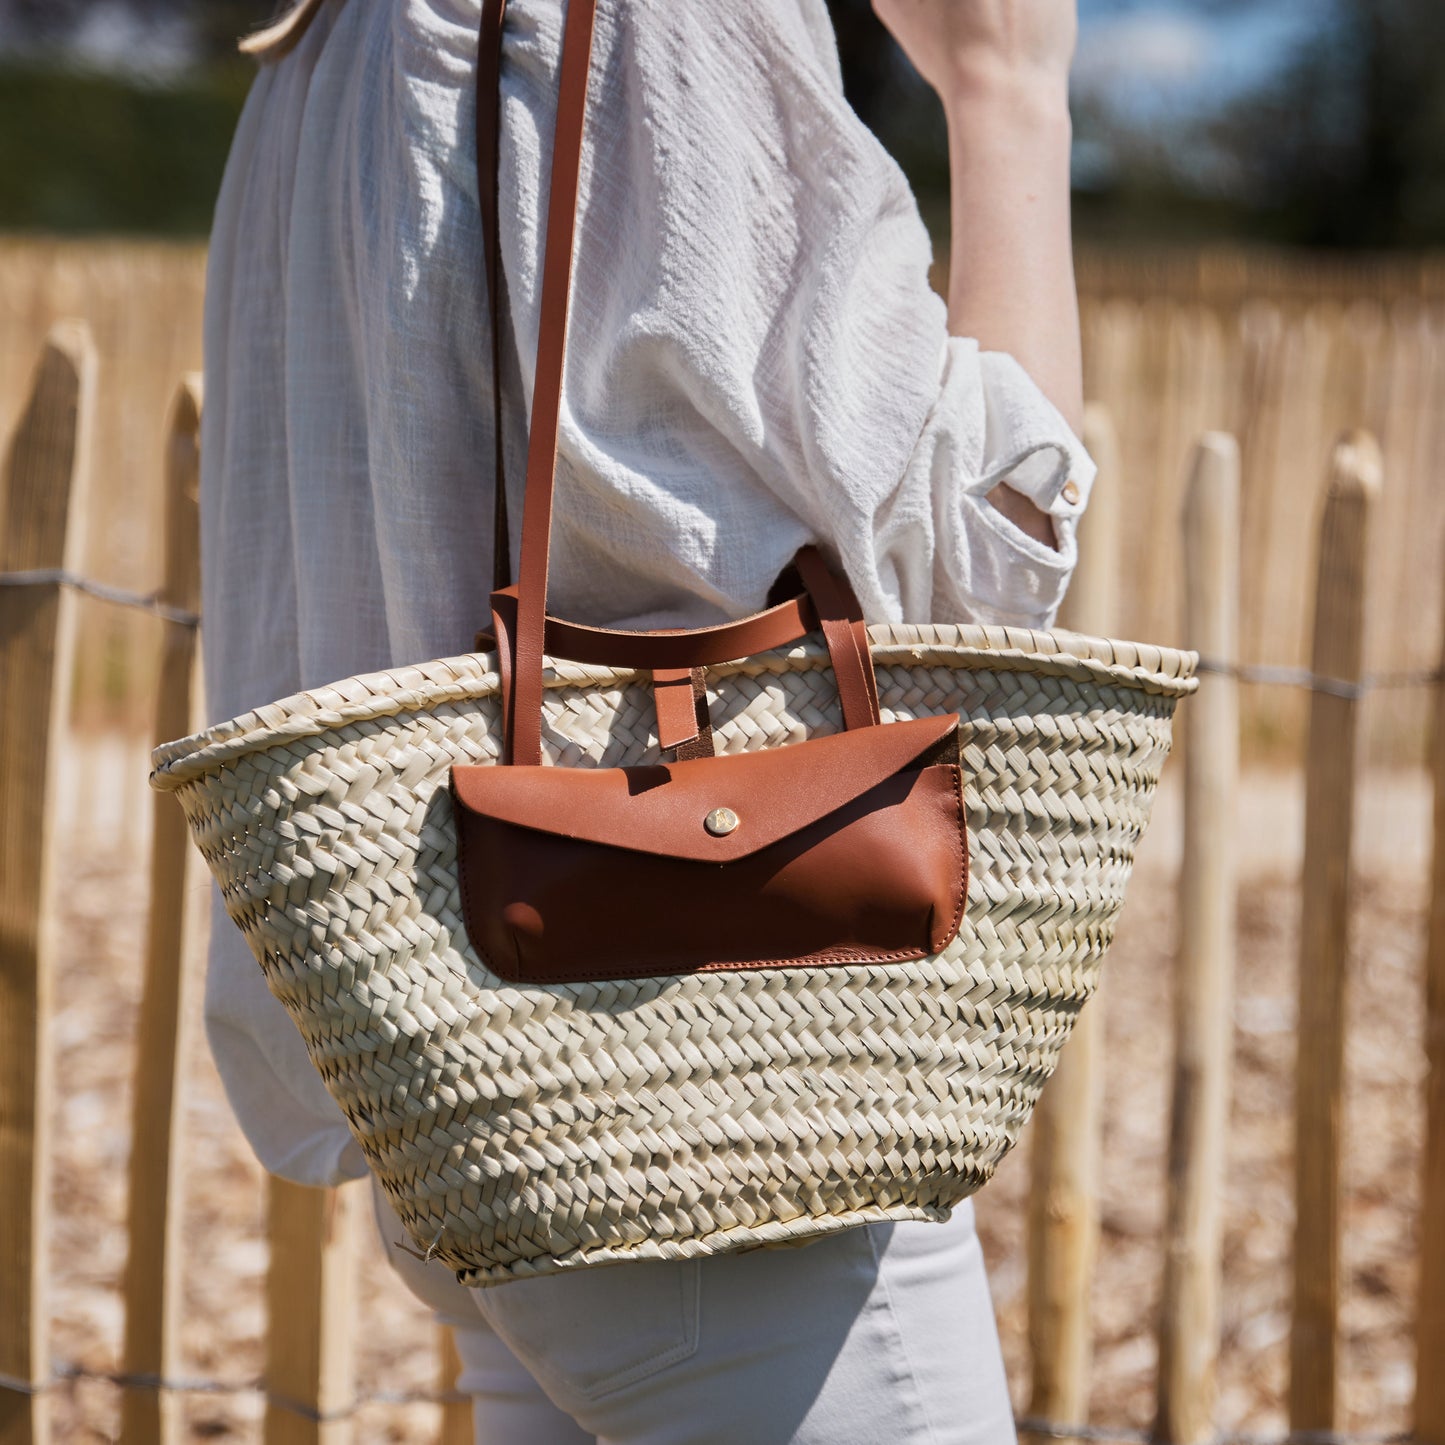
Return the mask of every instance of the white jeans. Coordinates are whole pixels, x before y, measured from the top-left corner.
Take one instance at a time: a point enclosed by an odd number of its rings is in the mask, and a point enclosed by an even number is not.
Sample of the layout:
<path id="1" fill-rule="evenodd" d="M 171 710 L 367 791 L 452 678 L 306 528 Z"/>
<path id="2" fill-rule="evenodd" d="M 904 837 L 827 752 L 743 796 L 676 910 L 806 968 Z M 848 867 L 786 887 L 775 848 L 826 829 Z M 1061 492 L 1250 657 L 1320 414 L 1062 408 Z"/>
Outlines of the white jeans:
<path id="1" fill-rule="evenodd" d="M 374 1186 L 375 1217 L 390 1259 L 409 1287 L 455 1335 L 463 1367 L 458 1387 L 473 1396 L 477 1445 L 1013 1445 L 1016 1437 L 972 1202 L 959 1206 L 948 1223 L 873 1224 L 843 1231 L 800 1248 L 754 1251 L 688 1262 L 635 1262 L 468 1290 L 443 1264 L 424 1264 L 394 1244 L 407 1238 L 384 1192 Z"/>

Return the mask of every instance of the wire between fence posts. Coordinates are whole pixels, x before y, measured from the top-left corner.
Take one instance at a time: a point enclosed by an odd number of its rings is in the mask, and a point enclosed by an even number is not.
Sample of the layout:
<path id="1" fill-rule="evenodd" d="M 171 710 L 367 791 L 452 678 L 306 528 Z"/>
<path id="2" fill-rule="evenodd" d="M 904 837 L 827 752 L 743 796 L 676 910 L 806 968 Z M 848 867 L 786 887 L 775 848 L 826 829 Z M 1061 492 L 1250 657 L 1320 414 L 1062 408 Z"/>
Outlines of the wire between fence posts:
<path id="1" fill-rule="evenodd" d="M 127 1376 L 168 1378 L 178 1373 L 181 1264 L 182 1157 L 179 1147 L 186 1052 L 183 1031 L 189 987 L 186 965 L 186 938 L 194 933 L 194 907 L 209 894 L 186 886 L 191 853 L 184 814 L 171 796 L 153 795 L 149 908 L 145 973 L 137 1035 L 127 1226 L 128 1253 L 123 1280 L 125 1307 L 123 1369 Z M 178 614 L 196 612 L 200 578 L 198 528 L 200 380 L 194 376 L 181 385 L 172 410 L 166 454 L 165 495 L 165 580 L 157 599 Z M 191 732 L 196 630 L 174 619 L 166 623 L 153 731 L 157 744 Z M 178 1445 L 182 1427 L 181 1401 L 173 1394 L 137 1385 L 124 1389 L 120 1437 L 124 1445 Z"/>
<path id="2" fill-rule="evenodd" d="M 1273 686 L 1287 686 L 1353 700 L 1375 691 L 1435 687 L 1445 680 L 1445 669 L 1366 673 L 1355 682 L 1314 673 L 1311 669 L 1267 664 L 1231 663 L 1204 653 L 1196 663 L 1196 672 L 1202 675 L 1218 674 L 1231 677 L 1238 681 Z"/>
<path id="3" fill-rule="evenodd" d="M 92 1369 L 69 1362 L 57 1362 L 51 1379 L 43 1387 L 24 1386 L 24 1390 L 57 1388 L 73 1380 L 94 1380 L 134 1388 L 150 1388 L 181 1393 L 220 1395 L 265 1395 L 263 1381 L 220 1381 L 198 1378 L 165 1380 Z M 1284 1436 L 1224 1432 L 1212 1437 L 1207 1445 L 1426 1445 L 1411 1432 L 1359 1432 L 1307 1431 Z M 1016 1419 L 1016 1430 L 1050 1440 L 1093 1442 L 1110 1445 L 1158 1445 L 1153 1432 L 1127 1426 L 1067 1425 L 1030 1416 Z M 454 1389 L 436 1390 L 379 1390 L 356 1397 L 345 1410 L 325 1417 L 296 1400 L 277 1400 L 284 1409 L 321 1422 L 354 1415 L 376 1405 L 450 1405 L 470 1402 L 470 1397 Z M 466 1437 L 462 1445 L 471 1445 L 471 1437 Z M 0 1386 L 8 1383 L 0 1376 Z"/>
<path id="4" fill-rule="evenodd" d="M 50 1035 L 59 879 L 55 764 L 67 718 L 76 634 L 73 599 L 58 591 L 0 590 L 0 1374 L 10 1385 L 0 1385 L 0 1445 L 45 1445 L 50 1438 L 47 1384 L 52 1374 L 47 1340 L 48 1192 L 52 1073 Z M 29 399 L 6 456 L 0 546 L 0 572 L 72 565 L 79 548 L 79 510 L 94 403 L 95 352 L 87 329 L 68 321 L 52 330 L 42 351 Z"/>
<path id="5" fill-rule="evenodd" d="M 1315 691 L 1311 700 L 1306 777 L 1305 837 L 1300 940 L 1296 1125 L 1294 1293 L 1290 1349 L 1289 1417 L 1292 1430 L 1334 1430 L 1337 1423 L 1337 1368 L 1340 1277 L 1340 1159 L 1350 871 L 1360 698 Z M 1372 510 L 1381 486 L 1382 457 L 1374 438 L 1360 431 L 1343 437 L 1335 446 L 1321 523 L 1311 671 L 1356 684 L 1363 675 L 1367 543 Z"/>
<path id="6" fill-rule="evenodd" d="M 20 1393 L 52 1391 L 76 1380 L 99 1381 L 126 1389 L 147 1390 L 185 1394 L 264 1397 L 267 1392 L 264 1379 L 221 1380 L 199 1377 L 163 1377 L 94 1369 L 69 1361 L 55 1361 L 50 1378 L 42 1384 L 34 1385 L 0 1376 L 0 1388 L 11 1388 Z M 343 1409 L 324 1415 L 294 1399 L 274 1397 L 285 1410 L 317 1420 L 354 1416 L 375 1405 L 469 1405 L 471 1397 L 453 1388 L 435 1390 L 377 1390 L 355 1397 Z"/>
<path id="7" fill-rule="evenodd" d="M 1184 829 L 1175 1002 L 1175 1049 L 1163 1298 L 1160 1321 L 1156 1437 L 1173 1445 L 1201 1445 L 1214 1435 L 1215 1375 L 1220 1336 L 1221 1246 L 1221 1189 L 1226 1149 L 1232 1051 L 1236 888 L 1234 839 L 1239 759 L 1239 687 L 1223 669 L 1191 700 L 1184 719 Z M 1187 643 L 1232 666 L 1238 654 L 1240 458 L 1234 437 L 1212 432 L 1200 440 L 1193 457 L 1183 517 Z"/>
<path id="8" fill-rule="evenodd" d="M 0 588 L 49 587 L 70 589 L 106 603 L 151 614 L 166 621 L 189 627 L 198 627 L 200 618 L 197 609 L 179 607 L 167 602 L 160 593 L 145 594 L 96 581 L 67 568 L 56 567 L 0 571 Z"/>
<path id="9" fill-rule="evenodd" d="M 1426 1127 L 1424 1145 L 1421 1251 L 1416 1333 L 1415 1431 L 1422 1445 L 1445 1445 L 1445 1230 L 1440 1223 L 1445 1220 L 1445 669 L 1442 665 L 1442 678 L 1436 688 L 1431 759 L 1433 782 L 1433 847 L 1425 971 L 1425 1013 L 1427 1068 L 1425 1091 Z M 1442 660 L 1445 664 L 1445 643 L 1442 639 Z"/>
<path id="10" fill-rule="evenodd" d="M 1104 1000 L 1096 995 L 1078 1018 L 1052 1080 L 1038 1102 L 1031 1123 L 1031 1177 L 1028 1240 L 1028 1323 L 1032 1371 L 1030 1415 L 1077 1424 L 1087 1418 L 1092 1354 L 1092 1314 L 1090 1300 L 1099 1233 L 1098 1199 Z M 1064 610 L 1064 623 L 1075 630 L 1116 635 L 1120 508 L 1117 440 L 1110 417 L 1102 407 L 1087 407 L 1083 441 L 1100 469 L 1088 512 L 1078 526 L 1079 564 Z"/>

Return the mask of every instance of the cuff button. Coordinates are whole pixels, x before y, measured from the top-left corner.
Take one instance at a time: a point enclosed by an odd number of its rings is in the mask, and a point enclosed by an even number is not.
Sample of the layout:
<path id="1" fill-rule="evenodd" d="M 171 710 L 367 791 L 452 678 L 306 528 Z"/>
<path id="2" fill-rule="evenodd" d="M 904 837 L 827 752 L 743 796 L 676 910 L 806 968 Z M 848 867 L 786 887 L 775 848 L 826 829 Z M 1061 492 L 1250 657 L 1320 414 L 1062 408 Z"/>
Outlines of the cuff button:
<path id="1" fill-rule="evenodd" d="M 1069 479 L 1061 490 L 1062 497 L 1069 505 L 1077 505 L 1081 496 L 1081 491 L 1076 481 Z"/>

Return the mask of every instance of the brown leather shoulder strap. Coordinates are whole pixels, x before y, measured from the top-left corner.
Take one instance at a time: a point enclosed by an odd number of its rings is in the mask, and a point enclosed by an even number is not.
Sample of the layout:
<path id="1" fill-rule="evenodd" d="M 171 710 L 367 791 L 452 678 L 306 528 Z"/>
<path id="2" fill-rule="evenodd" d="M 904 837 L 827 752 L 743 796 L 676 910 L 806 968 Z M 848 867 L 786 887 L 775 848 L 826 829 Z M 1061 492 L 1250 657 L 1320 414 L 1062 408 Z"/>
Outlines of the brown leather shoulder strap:
<path id="1" fill-rule="evenodd" d="M 511 727 L 511 760 L 519 764 L 540 764 L 540 717 L 550 534 L 567 330 L 569 296 L 584 123 L 596 0 L 568 0 L 561 64 L 543 273 L 539 340 L 529 442 L 518 589 L 518 608 Z"/>
<path id="2" fill-rule="evenodd" d="M 502 327 L 499 194 L 501 111 L 500 67 L 503 29 L 507 0 L 484 0 L 480 23 L 476 91 L 476 161 L 492 351 L 494 446 L 494 550 L 493 591 L 510 585 L 510 538 L 503 441 L 502 381 Z"/>

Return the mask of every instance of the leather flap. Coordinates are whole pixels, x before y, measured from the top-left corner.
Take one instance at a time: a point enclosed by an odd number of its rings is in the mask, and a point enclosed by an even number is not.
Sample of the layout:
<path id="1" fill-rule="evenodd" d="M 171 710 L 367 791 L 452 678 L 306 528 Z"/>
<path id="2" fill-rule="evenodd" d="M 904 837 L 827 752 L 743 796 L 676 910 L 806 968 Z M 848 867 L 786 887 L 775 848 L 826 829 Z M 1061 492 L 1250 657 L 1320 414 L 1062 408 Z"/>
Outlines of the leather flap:
<path id="1" fill-rule="evenodd" d="M 457 766 L 452 769 L 452 793 L 457 805 L 478 814 L 541 832 L 663 856 L 720 862 L 742 858 L 824 818 L 937 749 L 959 725 L 956 715 L 946 714 L 845 731 L 788 746 L 747 753 L 625 768 L 586 769 L 545 766 Z"/>

